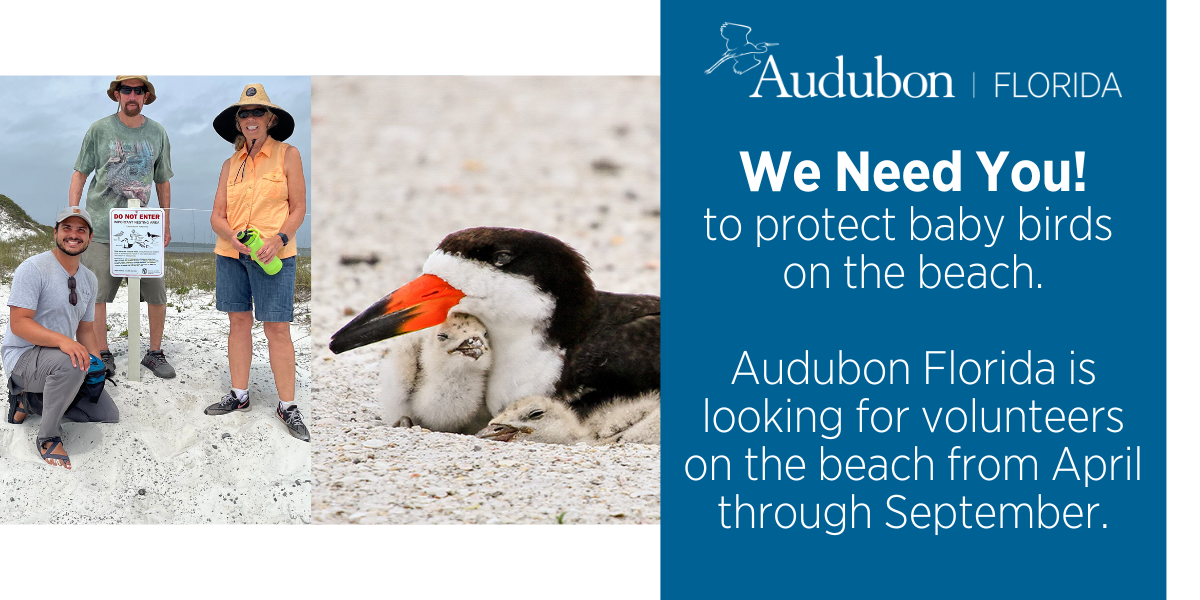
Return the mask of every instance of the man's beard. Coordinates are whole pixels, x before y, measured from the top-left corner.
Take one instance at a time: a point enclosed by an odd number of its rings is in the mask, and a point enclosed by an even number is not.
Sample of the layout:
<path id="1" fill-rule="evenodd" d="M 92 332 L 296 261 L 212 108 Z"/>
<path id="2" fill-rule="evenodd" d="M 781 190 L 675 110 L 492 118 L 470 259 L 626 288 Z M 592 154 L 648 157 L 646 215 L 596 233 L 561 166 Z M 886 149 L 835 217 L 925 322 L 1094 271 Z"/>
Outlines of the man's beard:
<path id="1" fill-rule="evenodd" d="M 131 113 L 128 105 L 123 105 L 122 109 L 124 113 L 127 117 L 134 117 L 139 115 L 142 107 L 140 105 L 135 109 Z"/>
<path id="2" fill-rule="evenodd" d="M 82 241 L 82 245 L 81 249 L 76 252 L 72 252 L 65 248 L 62 242 L 57 238 L 55 239 L 57 248 L 65 254 L 69 256 L 77 256 L 83 253 L 87 248 L 90 244 L 85 240 Z"/>

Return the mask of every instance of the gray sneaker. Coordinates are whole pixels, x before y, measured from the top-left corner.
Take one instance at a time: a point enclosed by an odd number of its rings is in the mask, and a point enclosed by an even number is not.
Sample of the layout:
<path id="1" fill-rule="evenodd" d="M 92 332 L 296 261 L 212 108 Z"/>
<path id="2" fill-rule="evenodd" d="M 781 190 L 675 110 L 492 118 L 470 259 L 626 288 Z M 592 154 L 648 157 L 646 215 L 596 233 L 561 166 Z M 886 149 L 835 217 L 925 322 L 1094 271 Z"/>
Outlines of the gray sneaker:
<path id="1" fill-rule="evenodd" d="M 168 362 L 162 350 L 157 351 L 148 351 L 141 361 L 141 365 L 146 366 L 156 377 L 167 379 L 176 377 L 176 373 L 174 369 Z"/>
<path id="2" fill-rule="evenodd" d="M 245 400 L 239 401 L 236 394 L 232 390 L 216 403 L 209 406 L 204 411 L 206 415 L 215 416 L 227 414 L 235 411 L 244 412 L 250 410 L 248 392 Z"/>
<path id="3" fill-rule="evenodd" d="M 100 352 L 100 358 L 106 368 L 107 376 L 111 378 L 115 377 L 116 372 L 115 359 L 111 351 L 105 350 Z"/>
<path id="4" fill-rule="evenodd" d="M 294 406 L 285 411 L 277 403 L 277 416 L 287 427 L 289 432 L 293 437 L 306 442 L 310 442 L 309 432 L 302 420 L 301 412 Z"/>

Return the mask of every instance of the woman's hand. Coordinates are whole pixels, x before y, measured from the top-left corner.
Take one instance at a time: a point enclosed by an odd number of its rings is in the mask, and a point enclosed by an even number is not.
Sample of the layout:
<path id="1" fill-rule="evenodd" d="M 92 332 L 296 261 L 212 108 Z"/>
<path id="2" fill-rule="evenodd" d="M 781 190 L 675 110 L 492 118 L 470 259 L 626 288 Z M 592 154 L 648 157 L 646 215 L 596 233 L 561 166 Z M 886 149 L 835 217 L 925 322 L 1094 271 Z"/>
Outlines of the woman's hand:
<path id="1" fill-rule="evenodd" d="M 273 259 L 283 246 L 282 238 L 277 235 L 275 235 L 263 240 L 263 244 L 257 254 L 258 259 L 260 263 L 265 264 L 269 262 Z"/>
<path id="2" fill-rule="evenodd" d="M 229 238 L 234 249 L 240 254 L 250 255 L 253 254 L 250 248 L 246 246 L 237 240 L 236 233 Z"/>

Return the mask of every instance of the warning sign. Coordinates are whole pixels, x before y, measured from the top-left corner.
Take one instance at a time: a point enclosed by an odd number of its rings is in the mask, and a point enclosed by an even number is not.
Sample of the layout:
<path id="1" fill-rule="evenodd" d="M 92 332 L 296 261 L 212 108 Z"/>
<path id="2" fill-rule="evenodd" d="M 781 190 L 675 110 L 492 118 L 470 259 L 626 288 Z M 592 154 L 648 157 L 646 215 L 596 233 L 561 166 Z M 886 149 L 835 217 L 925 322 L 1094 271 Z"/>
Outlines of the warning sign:
<path id="1" fill-rule="evenodd" d="M 164 211 L 160 209 L 152 209 L 112 208 L 110 212 L 110 274 L 115 277 L 162 278 L 164 273 L 164 257 L 163 234 Z"/>

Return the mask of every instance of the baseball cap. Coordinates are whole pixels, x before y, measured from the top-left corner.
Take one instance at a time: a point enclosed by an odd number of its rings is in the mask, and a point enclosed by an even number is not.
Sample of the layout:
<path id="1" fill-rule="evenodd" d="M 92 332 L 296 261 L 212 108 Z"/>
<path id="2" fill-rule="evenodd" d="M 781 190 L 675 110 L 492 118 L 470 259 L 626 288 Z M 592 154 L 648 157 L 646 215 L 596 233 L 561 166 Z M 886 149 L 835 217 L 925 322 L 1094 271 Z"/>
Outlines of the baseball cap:
<path id="1" fill-rule="evenodd" d="M 91 218 L 86 210 L 78 206 L 68 206 L 60 211 L 57 215 L 55 225 L 60 223 L 67 218 L 74 216 L 82 218 L 87 223 L 90 228 L 94 228 Z"/>

